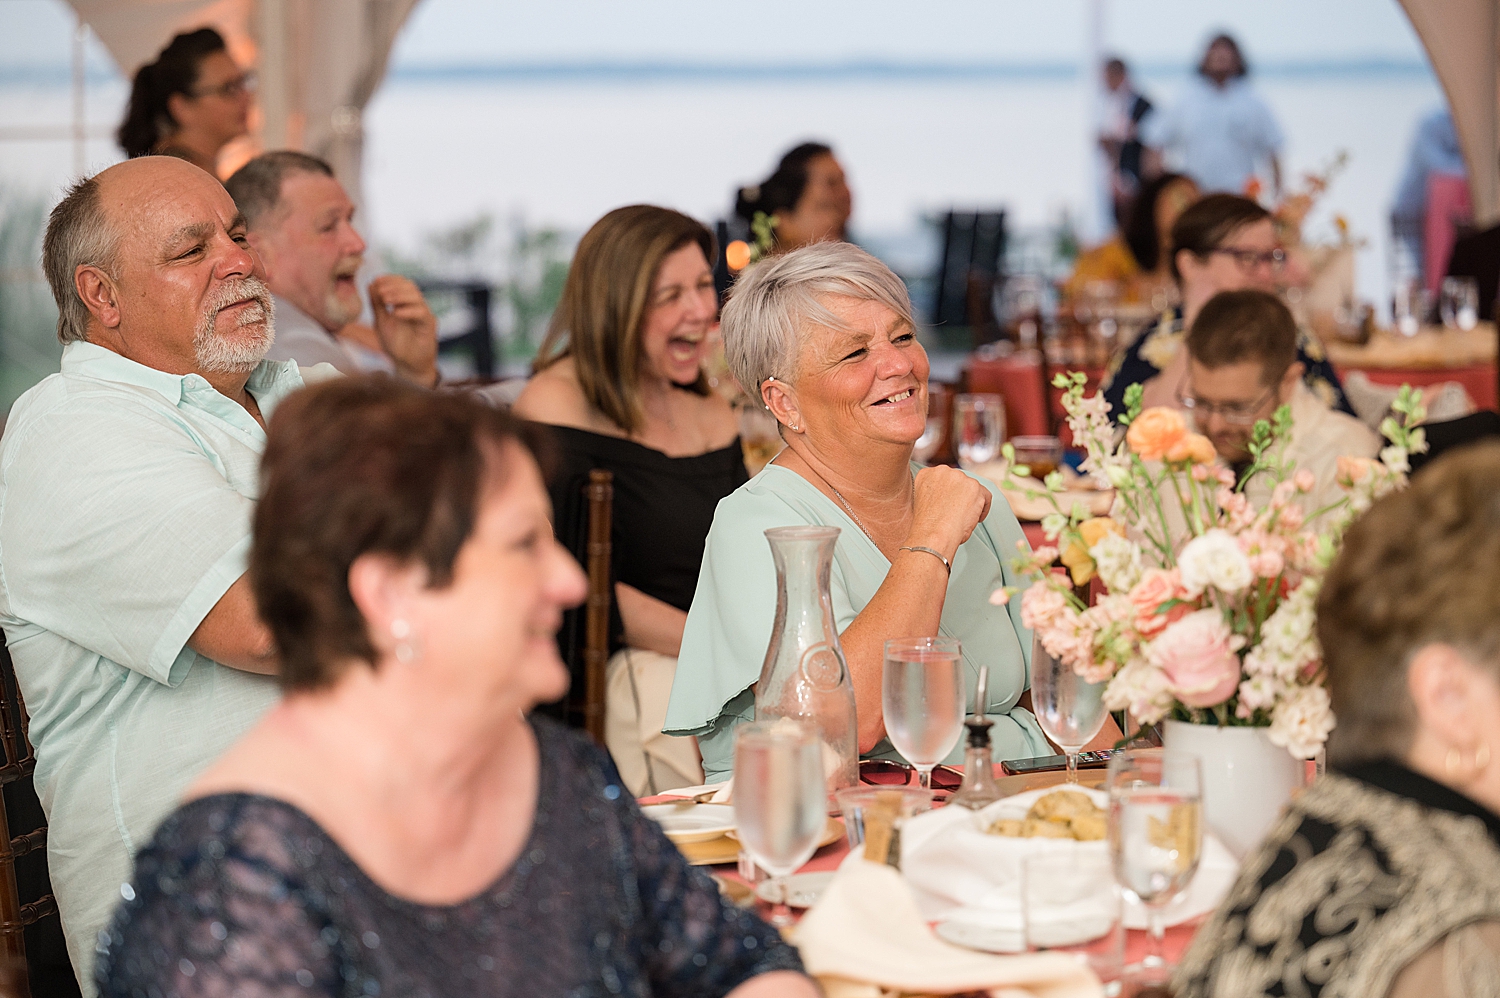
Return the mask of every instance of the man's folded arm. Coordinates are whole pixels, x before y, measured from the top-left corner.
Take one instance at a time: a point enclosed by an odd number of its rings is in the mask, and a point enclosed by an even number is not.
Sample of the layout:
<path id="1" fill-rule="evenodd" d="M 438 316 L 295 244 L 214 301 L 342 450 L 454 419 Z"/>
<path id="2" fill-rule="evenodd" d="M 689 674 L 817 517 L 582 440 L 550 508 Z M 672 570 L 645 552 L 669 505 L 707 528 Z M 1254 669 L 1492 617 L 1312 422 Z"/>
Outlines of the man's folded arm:
<path id="1" fill-rule="evenodd" d="M 197 653 L 223 665 L 247 672 L 265 675 L 277 675 L 279 665 L 271 633 L 260 619 L 247 575 L 242 575 L 228 589 L 189 637 L 187 644 Z"/>

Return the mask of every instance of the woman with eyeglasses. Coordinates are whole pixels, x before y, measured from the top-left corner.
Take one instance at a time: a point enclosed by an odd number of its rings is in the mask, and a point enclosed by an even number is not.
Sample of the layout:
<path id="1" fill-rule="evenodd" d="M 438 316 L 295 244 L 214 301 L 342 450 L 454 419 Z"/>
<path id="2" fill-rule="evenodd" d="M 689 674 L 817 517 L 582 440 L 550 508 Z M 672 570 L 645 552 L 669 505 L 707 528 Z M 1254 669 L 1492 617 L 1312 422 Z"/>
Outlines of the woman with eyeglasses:
<path id="1" fill-rule="evenodd" d="M 254 75 L 241 69 L 228 54 L 222 35 L 209 27 L 175 36 L 154 62 L 142 66 L 135 76 L 125 119 L 117 133 L 120 145 L 130 159 L 144 155 L 169 155 L 184 159 L 218 177 L 217 157 L 226 144 L 247 133 L 254 83 Z"/>
<path id="2" fill-rule="evenodd" d="M 1187 371 L 1187 358 L 1181 344 L 1203 306 L 1219 292 L 1249 289 L 1274 293 L 1287 258 L 1279 244 L 1270 213 L 1251 199 L 1229 194 L 1212 194 L 1186 209 L 1172 227 L 1169 266 L 1181 292 L 1181 306 L 1166 313 L 1116 358 L 1102 388 L 1116 418 L 1123 413 L 1125 389 L 1136 383 L 1144 387 L 1143 406 L 1177 406 L 1176 391 Z M 1303 365 L 1303 380 L 1314 394 L 1332 408 L 1352 414 L 1336 373 L 1315 337 L 1299 332 L 1297 360 Z"/>

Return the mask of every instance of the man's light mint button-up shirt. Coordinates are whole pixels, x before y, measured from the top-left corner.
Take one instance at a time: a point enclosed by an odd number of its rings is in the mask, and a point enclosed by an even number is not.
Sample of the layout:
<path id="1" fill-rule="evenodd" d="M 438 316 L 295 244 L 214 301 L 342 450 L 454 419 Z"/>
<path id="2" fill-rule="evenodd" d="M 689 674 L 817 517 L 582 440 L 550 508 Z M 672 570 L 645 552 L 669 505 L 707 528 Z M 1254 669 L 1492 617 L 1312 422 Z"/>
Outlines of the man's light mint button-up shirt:
<path id="1" fill-rule="evenodd" d="M 265 432 L 247 411 L 197 375 L 175 376 L 136 363 L 92 343 L 72 342 L 64 349 L 61 368 L 16 401 L 0 444 L 0 617 L 27 705 L 37 760 L 34 782 L 49 820 L 48 862 L 71 957 L 87 995 L 94 994 L 92 971 L 97 934 L 106 924 L 130 876 L 133 851 L 145 843 L 194 777 L 245 732 L 278 698 L 276 680 L 219 665 L 186 647 L 187 639 L 246 568 Z M 305 384 L 296 362 L 262 362 L 246 385 L 268 419 L 279 400 Z"/>

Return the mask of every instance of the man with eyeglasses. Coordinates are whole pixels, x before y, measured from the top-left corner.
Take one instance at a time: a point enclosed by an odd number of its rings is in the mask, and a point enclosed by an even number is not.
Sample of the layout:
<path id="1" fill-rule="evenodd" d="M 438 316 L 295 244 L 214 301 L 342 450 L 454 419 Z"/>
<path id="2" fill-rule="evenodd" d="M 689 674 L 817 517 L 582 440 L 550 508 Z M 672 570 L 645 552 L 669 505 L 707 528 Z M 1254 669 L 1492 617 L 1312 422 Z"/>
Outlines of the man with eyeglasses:
<path id="1" fill-rule="evenodd" d="M 1115 360 L 1102 388 L 1117 419 L 1124 411 L 1123 394 L 1132 383 L 1144 386 L 1143 406 L 1177 406 L 1175 391 L 1186 374 L 1187 356 L 1181 348 L 1186 333 L 1208 301 L 1221 292 L 1245 289 L 1274 292 L 1286 263 L 1269 212 L 1252 200 L 1227 193 L 1206 196 L 1185 210 L 1172 228 L 1169 264 L 1181 294 L 1181 307 L 1165 313 L 1157 324 L 1143 332 Z M 1306 387 L 1328 406 L 1352 414 L 1338 378 L 1316 337 L 1298 332 L 1295 347 Z"/>
<path id="2" fill-rule="evenodd" d="M 1311 514 L 1338 500 L 1343 493 L 1335 483 L 1339 456 L 1374 457 L 1380 446 L 1378 435 L 1354 417 L 1331 409 L 1303 384 L 1303 365 L 1297 358 L 1297 328 L 1291 313 L 1279 299 L 1264 291 L 1249 289 L 1223 292 L 1210 299 L 1199 312 L 1186 338 L 1187 366 L 1176 392 L 1178 404 L 1189 413 L 1198 430 L 1211 440 L 1220 459 L 1241 474 L 1253 458 L 1247 448 L 1256 422 L 1270 419 L 1281 405 L 1289 406 L 1293 427 L 1282 455 L 1299 469 L 1309 470 L 1315 478 L 1314 488 L 1300 499 L 1305 512 Z M 1258 475 L 1249 487 L 1253 492 L 1270 488 L 1271 482 Z"/>

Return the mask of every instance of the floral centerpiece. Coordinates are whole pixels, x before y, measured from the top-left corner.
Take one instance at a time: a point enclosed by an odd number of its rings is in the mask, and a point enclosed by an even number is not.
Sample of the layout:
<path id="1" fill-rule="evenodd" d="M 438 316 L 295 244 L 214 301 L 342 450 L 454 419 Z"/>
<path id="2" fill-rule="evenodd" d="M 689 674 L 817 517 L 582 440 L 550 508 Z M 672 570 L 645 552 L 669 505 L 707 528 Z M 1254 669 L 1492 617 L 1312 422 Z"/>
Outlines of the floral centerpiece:
<path id="1" fill-rule="evenodd" d="M 1110 710 L 1126 710 L 1143 726 L 1170 718 L 1195 724 L 1267 728 L 1270 741 L 1301 760 L 1315 757 L 1334 725 L 1313 623 L 1315 598 L 1346 526 L 1376 498 L 1404 484 L 1410 454 L 1425 451 L 1421 394 L 1403 386 L 1381 430 L 1389 442 L 1377 460 L 1340 458 L 1338 474 L 1345 495 L 1330 507 L 1305 512 L 1297 498 L 1313 489 L 1313 473 L 1292 466 L 1281 457 L 1291 421 L 1287 406 L 1253 428 L 1250 465 L 1239 477 L 1217 462 L 1211 441 L 1191 431 L 1180 413 L 1166 408 L 1140 409 L 1140 386 L 1126 392 L 1125 434 L 1120 442 L 1103 395 L 1085 398 L 1083 374 L 1057 375 L 1075 444 L 1087 450 L 1080 470 L 1105 478 L 1117 491 L 1113 518 L 1091 518 L 1081 509 L 1060 507 L 1061 474 L 1050 475 L 1040 488 L 1007 447 L 1012 487 L 1050 498 L 1054 511 L 1042 521 L 1049 544 L 1022 556 L 1016 567 L 1033 581 L 1022 593 L 1022 621 L 1034 630 L 1043 647 L 1091 683 L 1107 682 L 1103 700 Z M 1077 591 L 1097 575 L 1108 591 L 1090 607 Z M 991 601 L 1004 604 L 1016 591 L 1002 588 Z"/>

